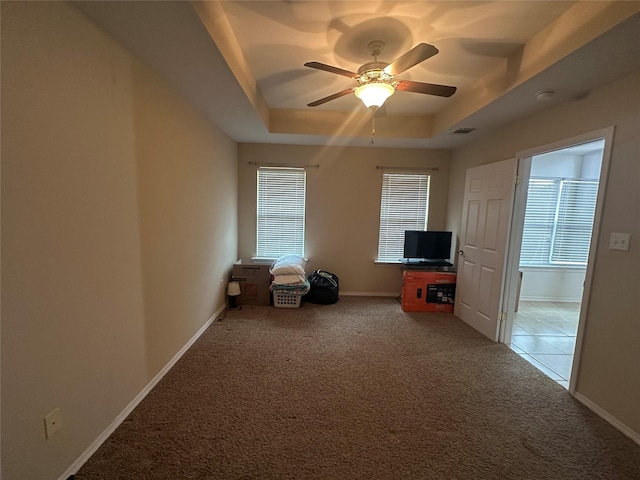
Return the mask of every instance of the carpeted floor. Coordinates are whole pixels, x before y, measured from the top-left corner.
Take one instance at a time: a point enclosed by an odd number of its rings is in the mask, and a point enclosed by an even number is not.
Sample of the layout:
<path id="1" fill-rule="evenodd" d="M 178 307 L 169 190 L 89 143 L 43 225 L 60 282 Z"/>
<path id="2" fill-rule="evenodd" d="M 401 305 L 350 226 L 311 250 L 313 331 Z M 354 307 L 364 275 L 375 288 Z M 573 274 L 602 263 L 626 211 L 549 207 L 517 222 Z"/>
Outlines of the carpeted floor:
<path id="1" fill-rule="evenodd" d="M 640 447 L 571 397 L 566 390 L 503 345 L 493 343 L 450 314 L 404 313 L 394 299 L 345 297 L 333 306 L 304 304 L 298 310 L 247 306 L 214 323 L 74 477 L 78 480 L 103 479 L 427 479 L 640 479 Z"/>

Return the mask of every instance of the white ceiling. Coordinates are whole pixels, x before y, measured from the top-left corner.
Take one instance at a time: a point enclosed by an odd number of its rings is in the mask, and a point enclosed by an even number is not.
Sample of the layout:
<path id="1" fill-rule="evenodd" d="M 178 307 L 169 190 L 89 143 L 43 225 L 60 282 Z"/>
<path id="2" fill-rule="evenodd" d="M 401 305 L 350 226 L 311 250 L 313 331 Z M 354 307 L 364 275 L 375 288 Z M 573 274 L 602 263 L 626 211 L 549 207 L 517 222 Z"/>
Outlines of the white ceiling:
<path id="1" fill-rule="evenodd" d="M 308 103 L 358 84 L 348 77 L 304 67 L 305 62 L 316 61 L 352 71 L 371 60 L 366 47 L 371 40 L 383 40 L 386 46 L 379 60 L 389 63 L 422 41 L 434 45 L 440 53 L 399 75 L 400 79 L 457 86 L 458 90 L 450 99 L 399 91 L 386 101 L 386 115 L 376 120 L 376 145 L 450 149 L 503 124 L 559 102 L 578 100 L 595 87 L 640 68 L 637 46 L 640 41 L 640 2 L 490 1 L 403 1 L 345 1 L 74 2 L 80 9 L 174 86 L 189 102 L 238 142 L 369 145 L 370 113 L 354 95 L 348 95 L 317 107 L 306 107 Z M 534 94 L 545 90 L 556 90 L 553 100 L 538 102 Z M 477 129 L 469 135 L 452 134 L 459 126 Z"/>

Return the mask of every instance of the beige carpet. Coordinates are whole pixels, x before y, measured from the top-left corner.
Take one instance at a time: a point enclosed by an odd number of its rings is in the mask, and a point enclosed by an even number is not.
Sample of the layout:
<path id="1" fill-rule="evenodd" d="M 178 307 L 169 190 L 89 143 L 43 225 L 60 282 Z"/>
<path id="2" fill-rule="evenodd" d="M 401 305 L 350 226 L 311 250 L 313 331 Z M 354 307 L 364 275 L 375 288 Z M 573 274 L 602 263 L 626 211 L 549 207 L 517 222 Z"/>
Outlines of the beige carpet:
<path id="1" fill-rule="evenodd" d="M 298 310 L 246 306 L 240 311 L 228 312 L 224 320 L 214 323 L 76 475 L 76 480 L 103 479 L 602 479 L 640 479 L 640 447 L 572 398 L 564 388 L 552 381 L 504 345 L 494 344 L 450 314 L 404 313 L 394 299 L 344 297 L 335 306 L 304 304 Z"/>

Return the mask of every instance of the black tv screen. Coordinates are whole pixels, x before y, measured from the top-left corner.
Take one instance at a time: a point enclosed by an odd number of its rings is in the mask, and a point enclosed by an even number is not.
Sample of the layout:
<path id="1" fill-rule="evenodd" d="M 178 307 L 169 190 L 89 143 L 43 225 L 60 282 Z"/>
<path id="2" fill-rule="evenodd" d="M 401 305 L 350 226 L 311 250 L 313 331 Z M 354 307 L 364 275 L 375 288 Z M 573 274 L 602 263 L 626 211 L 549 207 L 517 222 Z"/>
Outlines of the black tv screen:
<path id="1" fill-rule="evenodd" d="M 452 232 L 444 231 L 417 231 L 405 230 L 404 249 L 404 258 L 411 259 L 432 259 L 445 260 L 450 258 Z"/>

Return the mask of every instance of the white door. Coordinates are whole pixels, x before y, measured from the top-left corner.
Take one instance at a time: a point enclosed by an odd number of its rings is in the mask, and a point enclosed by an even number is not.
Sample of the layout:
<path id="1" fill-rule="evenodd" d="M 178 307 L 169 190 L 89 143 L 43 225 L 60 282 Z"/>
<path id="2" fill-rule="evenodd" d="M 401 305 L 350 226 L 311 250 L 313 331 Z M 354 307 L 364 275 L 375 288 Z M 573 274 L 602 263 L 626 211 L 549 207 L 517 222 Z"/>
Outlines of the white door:
<path id="1" fill-rule="evenodd" d="M 499 340 L 500 316 L 508 240 L 513 204 L 517 163 L 517 159 L 503 161 L 468 169 L 466 173 L 464 199 L 457 273 L 457 282 L 454 314 L 495 342 Z"/>

